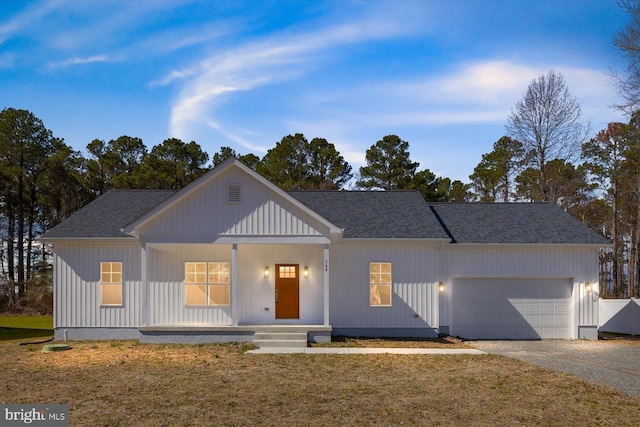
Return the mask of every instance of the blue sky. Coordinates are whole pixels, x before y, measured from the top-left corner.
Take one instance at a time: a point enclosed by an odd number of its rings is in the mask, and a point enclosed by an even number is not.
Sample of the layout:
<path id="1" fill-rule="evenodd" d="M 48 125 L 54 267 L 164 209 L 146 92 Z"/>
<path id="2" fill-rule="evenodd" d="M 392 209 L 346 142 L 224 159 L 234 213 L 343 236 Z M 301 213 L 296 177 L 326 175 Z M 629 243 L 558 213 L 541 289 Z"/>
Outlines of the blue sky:
<path id="1" fill-rule="evenodd" d="M 614 0 L 358 1 L 23 1 L 9 0 L 0 7 L 0 106 L 31 110 L 56 135 L 84 154 L 86 145 L 95 138 L 107 140 L 123 135 L 141 137 L 149 149 L 170 136 L 197 142 L 211 155 L 226 144 L 241 154 L 252 152 L 261 156 L 286 134 L 301 132 L 309 139 L 321 136 L 332 142 L 356 170 L 364 163 L 365 150 L 385 135 L 396 134 L 410 143 L 411 158 L 438 175 L 467 181 L 475 166 L 505 132 L 506 117 L 534 78 L 551 70 L 562 73 L 591 125 L 593 135 L 611 121 L 627 120 L 610 106 L 618 100 L 608 72 L 625 70 L 624 58 L 612 46 L 612 37 L 628 20 Z"/>

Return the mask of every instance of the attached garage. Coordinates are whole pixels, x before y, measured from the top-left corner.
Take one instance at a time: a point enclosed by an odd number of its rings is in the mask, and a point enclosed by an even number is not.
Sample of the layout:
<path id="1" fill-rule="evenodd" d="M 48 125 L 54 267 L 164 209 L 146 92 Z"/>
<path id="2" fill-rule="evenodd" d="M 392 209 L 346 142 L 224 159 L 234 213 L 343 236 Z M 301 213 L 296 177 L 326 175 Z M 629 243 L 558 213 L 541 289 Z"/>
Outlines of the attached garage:
<path id="1" fill-rule="evenodd" d="M 556 338 L 568 339 L 572 337 L 572 298 L 573 280 L 568 278 L 557 279 L 521 278 L 508 279 L 500 278 L 490 278 L 472 279 L 454 279 L 452 289 L 452 317 L 451 334 L 469 339 L 533 339 Z"/>

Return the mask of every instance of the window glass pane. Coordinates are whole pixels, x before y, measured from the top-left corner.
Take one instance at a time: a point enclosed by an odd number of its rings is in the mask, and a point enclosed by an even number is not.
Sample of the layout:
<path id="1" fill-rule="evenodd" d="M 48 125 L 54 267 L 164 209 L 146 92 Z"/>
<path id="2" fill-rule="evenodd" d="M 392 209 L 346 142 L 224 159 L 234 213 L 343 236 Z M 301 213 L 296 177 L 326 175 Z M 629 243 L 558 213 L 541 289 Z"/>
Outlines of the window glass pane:
<path id="1" fill-rule="evenodd" d="M 387 283 L 387 284 L 391 283 L 391 274 L 389 273 L 381 273 L 380 276 L 380 282 L 383 283 Z"/>
<path id="2" fill-rule="evenodd" d="M 229 284 L 230 282 L 230 276 L 228 273 L 226 274 L 221 273 L 219 279 L 218 283 L 225 284 Z"/>
<path id="3" fill-rule="evenodd" d="M 122 283 L 122 262 L 100 262 L 101 273 L 100 278 L 101 283 Z"/>
<path id="4" fill-rule="evenodd" d="M 209 287 L 209 305 L 229 305 L 230 301 L 230 290 L 228 285 L 213 285 Z"/>
<path id="5" fill-rule="evenodd" d="M 219 269 L 219 263 L 215 262 L 211 262 L 207 265 L 209 265 L 209 274 L 213 274 L 218 273 Z"/>
<path id="6" fill-rule="evenodd" d="M 381 263 L 380 266 L 380 272 L 383 273 L 391 273 L 391 263 Z"/>
<path id="7" fill-rule="evenodd" d="M 206 283 L 206 269 L 207 263 L 201 262 L 185 262 L 185 283 Z"/>
<path id="8" fill-rule="evenodd" d="M 279 266 L 279 277 L 282 278 L 296 278 L 296 267 L 294 266 Z"/>
<path id="9" fill-rule="evenodd" d="M 101 287 L 101 305 L 122 305 L 122 285 L 118 284 L 102 284 Z"/>
<path id="10" fill-rule="evenodd" d="M 370 288 L 370 306 L 391 306 L 391 285 L 371 285 Z"/>
<path id="11" fill-rule="evenodd" d="M 221 262 L 223 263 L 219 263 L 219 272 L 222 274 L 229 274 L 230 272 L 230 263 L 226 262 Z"/>
<path id="12" fill-rule="evenodd" d="M 379 273 L 380 271 L 380 263 L 370 263 L 370 272 L 373 273 Z"/>
<path id="13" fill-rule="evenodd" d="M 185 293 L 185 305 L 206 305 L 206 285 L 186 285 L 185 288 L 186 292 Z"/>

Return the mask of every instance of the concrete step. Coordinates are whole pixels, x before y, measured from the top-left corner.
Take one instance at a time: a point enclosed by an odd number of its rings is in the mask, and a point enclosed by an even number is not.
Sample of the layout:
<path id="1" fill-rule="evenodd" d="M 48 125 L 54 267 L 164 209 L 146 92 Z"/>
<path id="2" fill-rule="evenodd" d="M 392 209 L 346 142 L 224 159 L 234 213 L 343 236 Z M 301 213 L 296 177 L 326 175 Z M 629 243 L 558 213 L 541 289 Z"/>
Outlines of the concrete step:
<path id="1" fill-rule="evenodd" d="M 253 343 L 257 346 L 263 348 L 285 347 L 292 348 L 302 348 L 307 347 L 307 333 L 297 332 L 278 332 L 271 331 L 267 332 L 255 332 Z"/>
<path id="2" fill-rule="evenodd" d="M 297 332 L 256 332 L 254 336 L 254 340 L 300 340 L 306 342 L 307 340 L 307 333 Z"/>
<path id="3" fill-rule="evenodd" d="M 273 339 L 265 340 L 258 340 L 254 339 L 253 344 L 261 348 L 272 348 L 276 347 L 291 348 L 307 348 L 307 341 L 295 340 L 277 340 Z"/>

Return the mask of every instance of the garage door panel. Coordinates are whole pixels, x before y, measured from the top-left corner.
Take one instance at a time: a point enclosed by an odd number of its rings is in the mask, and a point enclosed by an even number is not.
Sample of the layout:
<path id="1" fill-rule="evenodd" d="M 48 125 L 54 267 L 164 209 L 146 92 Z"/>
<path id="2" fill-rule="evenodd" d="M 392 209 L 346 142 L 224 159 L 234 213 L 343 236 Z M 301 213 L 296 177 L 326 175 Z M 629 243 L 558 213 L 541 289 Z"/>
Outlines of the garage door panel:
<path id="1" fill-rule="evenodd" d="M 452 297 L 452 332 L 457 335 L 472 339 L 529 339 L 552 338 L 570 338 L 570 320 L 572 281 L 568 279 L 460 279 L 453 282 Z"/>

